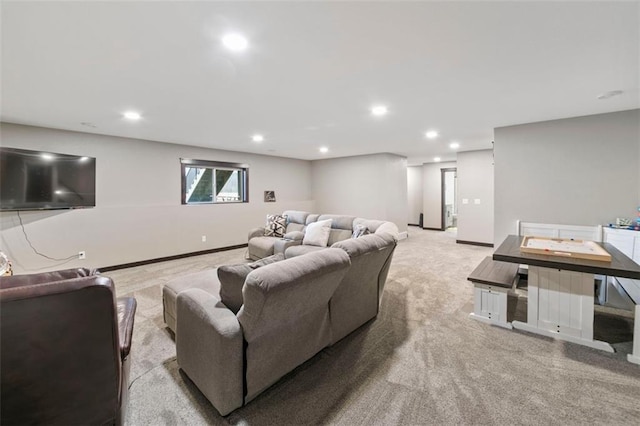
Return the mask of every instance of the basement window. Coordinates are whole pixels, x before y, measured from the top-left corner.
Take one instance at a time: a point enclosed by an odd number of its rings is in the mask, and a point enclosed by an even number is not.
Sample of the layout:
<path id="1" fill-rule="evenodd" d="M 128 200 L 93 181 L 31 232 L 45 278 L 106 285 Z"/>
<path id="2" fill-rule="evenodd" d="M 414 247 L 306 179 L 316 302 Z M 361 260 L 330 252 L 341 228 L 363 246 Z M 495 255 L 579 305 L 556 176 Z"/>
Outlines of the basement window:
<path id="1" fill-rule="evenodd" d="M 248 165 L 242 164 L 189 159 L 181 159 L 182 185 L 181 204 L 211 204 L 234 203 L 248 203 Z"/>

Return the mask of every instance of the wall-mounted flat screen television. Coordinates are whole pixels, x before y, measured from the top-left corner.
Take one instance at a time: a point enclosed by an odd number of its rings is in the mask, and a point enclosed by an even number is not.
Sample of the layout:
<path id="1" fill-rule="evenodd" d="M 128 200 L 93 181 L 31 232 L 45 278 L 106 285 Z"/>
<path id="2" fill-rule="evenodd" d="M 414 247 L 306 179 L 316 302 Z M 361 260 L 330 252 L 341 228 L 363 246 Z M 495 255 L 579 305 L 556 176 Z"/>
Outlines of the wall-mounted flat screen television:
<path id="1" fill-rule="evenodd" d="M 82 208 L 95 206 L 95 191 L 96 159 L 91 157 L 1 147 L 0 152 L 0 210 L 32 210 Z"/>

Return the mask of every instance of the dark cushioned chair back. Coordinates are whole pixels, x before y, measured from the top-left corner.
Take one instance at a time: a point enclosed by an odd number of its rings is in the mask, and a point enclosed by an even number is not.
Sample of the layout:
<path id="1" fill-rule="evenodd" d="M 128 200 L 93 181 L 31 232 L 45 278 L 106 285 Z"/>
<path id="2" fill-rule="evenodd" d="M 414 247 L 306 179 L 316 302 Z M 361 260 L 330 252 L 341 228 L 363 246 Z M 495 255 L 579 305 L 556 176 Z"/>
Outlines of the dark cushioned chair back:
<path id="1" fill-rule="evenodd" d="M 1 386 L 1 424 L 117 424 L 121 369 L 117 314 L 115 303 L 113 283 L 108 277 L 93 276 L 90 270 L 81 269 L 33 275 L 0 278 Z"/>

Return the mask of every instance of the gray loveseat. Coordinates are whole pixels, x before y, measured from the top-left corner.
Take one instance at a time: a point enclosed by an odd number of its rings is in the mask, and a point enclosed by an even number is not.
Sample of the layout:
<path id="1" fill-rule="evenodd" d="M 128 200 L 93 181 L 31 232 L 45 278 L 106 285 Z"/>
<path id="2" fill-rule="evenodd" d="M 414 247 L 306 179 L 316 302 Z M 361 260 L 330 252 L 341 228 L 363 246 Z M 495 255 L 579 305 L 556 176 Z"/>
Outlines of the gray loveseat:
<path id="1" fill-rule="evenodd" d="M 178 364 L 221 414 L 225 415 L 250 401 L 280 378 L 327 346 L 333 344 L 376 316 L 397 239 L 386 232 L 380 235 L 372 234 L 335 243 L 335 247 L 308 253 L 257 268 L 247 275 L 242 288 L 242 305 L 237 312 L 223 303 L 220 294 L 220 283 L 214 270 L 200 272 L 180 277 L 166 285 L 163 291 L 165 302 L 165 321 L 174 319 L 175 323 Z M 167 310 L 174 310 L 169 316 Z"/>

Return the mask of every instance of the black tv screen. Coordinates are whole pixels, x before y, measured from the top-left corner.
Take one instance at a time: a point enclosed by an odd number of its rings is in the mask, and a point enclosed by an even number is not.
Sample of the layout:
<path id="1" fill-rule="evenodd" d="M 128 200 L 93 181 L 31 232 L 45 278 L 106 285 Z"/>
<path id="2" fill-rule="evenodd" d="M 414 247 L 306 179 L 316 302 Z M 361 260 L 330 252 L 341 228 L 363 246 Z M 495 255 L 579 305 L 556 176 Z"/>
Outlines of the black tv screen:
<path id="1" fill-rule="evenodd" d="M 78 208 L 95 206 L 95 187 L 96 159 L 92 157 L 70 155 L 48 152 L 26 150 L 11 148 L 0 148 L 0 210 L 29 210 Z"/>

